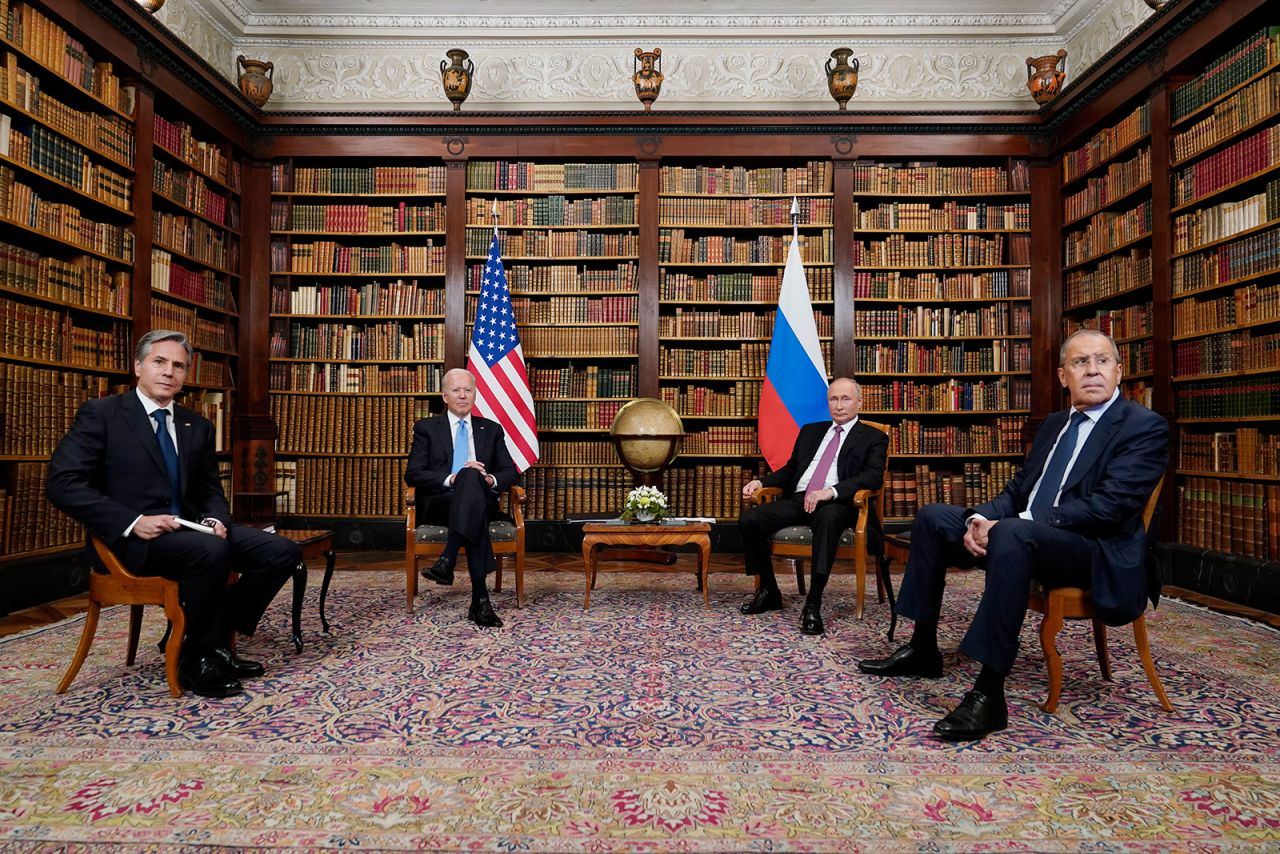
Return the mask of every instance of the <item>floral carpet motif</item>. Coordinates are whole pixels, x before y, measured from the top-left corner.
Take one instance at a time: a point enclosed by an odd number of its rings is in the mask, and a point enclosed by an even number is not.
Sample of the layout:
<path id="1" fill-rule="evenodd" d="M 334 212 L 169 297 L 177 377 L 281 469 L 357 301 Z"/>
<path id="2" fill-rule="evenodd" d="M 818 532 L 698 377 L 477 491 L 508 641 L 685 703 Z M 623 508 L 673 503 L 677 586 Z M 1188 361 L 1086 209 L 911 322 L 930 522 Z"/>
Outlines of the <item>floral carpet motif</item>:
<path id="1" fill-rule="evenodd" d="M 736 611 L 750 589 L 742 576 L 712 575 L 711 608 L 704 609 L 689 575 L 613 574 L 603 576 L 584 614 L 581 575 L 531 573 L 524 610 L 507 591 L 493 597 L 507 627 L 486 632 L 465 621 L 468 588 L 427 586 L 412 615 L 404 610 L 402 573 L 338 574 L 329 597 L 332 636 L 319 634 L 313 575 L 307 603 L 306 649 L 295 656 L 288 641 L 288 595 L 280 597 L 241 654 L 265 660 L 269 673 L 230 701 L 168 696 L 156 641 L 164 627 L 159 609 L 149 609 L 137 666 L 124 667 L 127 608 L 105 612 L 91 655 L 67 695 L 53 694 L 82 628 L 82 617 L 0 642 L 0 850 L 208 850 L 216 848 L 519 851 L 1223 851 L 1280 849 L 1280 635 L 1269 629 L 1169 601 L 1148 617 L 1157 664 L 1176 711 L 1163 713 L 1150 690 L 1126 629 L 1111 631 L 1113 683 L 1099 678 L 1087 625 L 1071 624 L 1060 638 L 1067 680 L 1056 716 L 1038 710 L 1048 687 L 1032 617 L 1024 631 L 1022 655 L 1009 682 L 1010 727 L 976 744 L 952 745 L 931 739 L 930 726 L 956 703 L 977 671 L 954 653 L 981 591 L 981 574 L 958 575 L 951 581 L 940 639 L 949 664 L 942 680 L 883 680 L 859 674 L 856 660 L 888 652 L 886 608 L 871 601 L 864 622 L 853 620 L 849 579 L 836 579 L 827 592 L 827 635 L 813 639 L 798 634 L 799 598 L 787 596 L 787 610 L 749 618 Z"/>

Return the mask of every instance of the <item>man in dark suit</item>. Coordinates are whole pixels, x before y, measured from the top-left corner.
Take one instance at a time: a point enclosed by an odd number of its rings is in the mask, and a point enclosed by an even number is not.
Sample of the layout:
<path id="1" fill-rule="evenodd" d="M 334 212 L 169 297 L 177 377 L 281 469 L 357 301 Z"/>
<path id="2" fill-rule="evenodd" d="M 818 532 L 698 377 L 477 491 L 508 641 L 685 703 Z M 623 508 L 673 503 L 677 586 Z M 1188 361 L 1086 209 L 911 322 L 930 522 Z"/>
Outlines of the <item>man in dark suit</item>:
<path id="1" fill-rule="evenodd" d="M 406 484 L 415 488 L 419 520 L 448 527 L 449 533 L 443 553 L 422 575 L 443 585 L 453 584 L 456 559 L 460 548 L 466 548 L 473 595 L 467 618 L 481 627 L 502 627 L 502 621 L 495 613 L 487 593 L 486 576 L 497 567 L 488 529 L 489 521 L 499 516 L 498 495 L 518 481 L 518 474 L 506 446 L 504 431 L 497 422 L 472 414 L 476 393 L 474 377 L 465 369 L 452 369 L 445 374 L 443 396 L 448 412 L 419 420 L 414 426 L 412 445 L 405 475 Z"/>
<path id="2" fill-rule="evenodd" d="M 858 413 L 862 399 L 861 388 L 852 379 L 840 378 L 830 384 L 827 395 L 831 420 L 807 424 L 800 429 L 789 461 L 774 473 L 746 484 L 742 491 L 744 499 L 751 499 L 762 486 L 781 487 L 786 495 L 778 500 L 744 510 L 739 521 L 747 574 L 759 577 L 759 586 L 753 598 L 739 607 L 742 614 L 755 614 L 782 609 L 782 600 L 768 548 L 769 537 L 792 524 L 812 527 L 813 537 L 810 584 L 801 617 L 801 632 L 808 635 L 824 634 L 821 601 L 842 532 L 853 525 L 856 515 L 851 499 L 858 490 L 881 488 L 889 439 L 884 432 L 859 422 Z M 879 518 L 869 536 L 880 536 Z"/>
<path id="3" fill-rule="evenodd" d="M 234 631 L 251 636 L 265 609 L 302 558 L 299 547 L 288 540 L 233 523 L 217 472 L 213 425 L 203 417 L 172 402 L 183 387 L 193 354 L 183 333 L 157 329 L 140 338 L 135 353 L 136 388 L 122 394 L 86 402 L 51 457 L 46 488 L 49 501 L 101 538 L 133 573 L 176 579 L 187 626 L 179 672 L 182 686 L 204 696 L 225 697 L 242 691 L 239 679 L 262 675 L 262 664 L 237 657 L 229 648 Z M 213 529 L 212 534 L 185 528 L 178 520 L 197 521 Z M 241 574 L 237 584 L 226 586 L 231 569 Z"/>
<path id="4" fill-rule="evenodd" d="M 916 621 L 910 643 L 886 658 L 859 662 L 860 670 L 874 675 L 939 677 L 943 670 L 936 636 L 947 567 L 985 566 L 986 588 L 959 651 L 983 664 L 975 684 L 956 709 L 935 724 L 934 734 L 948 740 L 975 740 L 1008 725 L 1003 683 L 1014 662 L 1033 578 L 1049 588 L 1068 586 L 1091 588 L 1097 613 L 1106 623 L 1118 625 L 1132 621 L 1159 598 L 1159 577 L 1146 561 L 1146 538 L 1140 513 L 1168 464 L 1168 425 L 1164 418 L 1118 394 L 1122 370 L 1118 349 L 1109 335 L 1082 329 L 1063 342 L 1057 377 L 1070 396 L 1070 409 L 1050 415 L 1039 429 L 1024 464 L 993 502 L 969 509 L 935 503 L 921 510 L 913 527 L 911 552 L 897 605 L 898 613 Z"/>

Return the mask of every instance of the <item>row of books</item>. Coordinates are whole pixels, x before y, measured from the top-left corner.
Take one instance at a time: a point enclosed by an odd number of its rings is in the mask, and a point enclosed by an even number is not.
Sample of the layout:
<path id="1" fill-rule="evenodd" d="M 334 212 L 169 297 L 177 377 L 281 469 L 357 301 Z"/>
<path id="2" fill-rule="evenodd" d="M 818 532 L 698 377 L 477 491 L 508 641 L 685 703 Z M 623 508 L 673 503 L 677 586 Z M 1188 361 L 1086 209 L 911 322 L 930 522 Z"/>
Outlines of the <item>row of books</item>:
<path id="1" fill-rule="evenodd" d="M 469 226 L 507 227 L 576 226 L 604 225 L 633 226 L 637 223 L 635 196 L 613 195 L 598 198 L 570 198 L 560 193 L 544 196 L 520 199 L 508 199 L 473 197 L 467 198 L 467 222 Z"/>
<path id="2" fill-rule="evenodd" d="M 712 425 L 703 430 L 686 430 L 680 449 L 680 454 L 688 456 L 693 455 L 722 457 L 753 456 L 759 453 L 757 431 L 755 426 L 731 425 Z"/>
<path id="3" fill-rule="evenodd" d="M 210 307 L 235 312 L 235 303 L 225 275 L 207 269 L 192 270 L 175 260 L 170 252 L 159 248 L 152 248 L 151 287 L 155 290 L 171 294 Z"/>
<path id="4" fill-rule="evenodd" d="M 1255 33 L 1210 62 L 1203 72 L 1173 92 L 1173 120 L 1178 121 L 1272 65 L 1279 59 L 1280 27 L 1267 27 Z"/>
<path id="5" fill-rule="evenodd" d="M 866 382 L 862 383 L 863 398 L 862 411 L 870 414 L 874 412 L 951 412 L 1014 411 L 1030 409 L 1031 385 L 1029 380 L 1015 379 L 1007 377 L 976 382 L 953 379 L 934 384 L 912 381 L 895 381 L 883 384 Z"/>
<path id="6" fill-rule="evenodd" d="M 764 383 L 754 380 L 737 380 L 725 391 L 715 391 L 703 385 L 688 385 L 681 387 L 664 386 L 660 388 L 660 399 L 669 405 L 681 415 L 699 416 L 754 417 L 758 414 L 758 406 Z"/>
<path id="7" fill-rule="evenodd" d="M 568 190 L 617 190 L 634 191 L 637 186 L 639 167 L 637 163 L 567 163 L 563 164 L 501 161 L 473 161 L 468 161 L 466 183 L 468 191 L 503 190 L 525 190 L 554 192 Z"/>
<path id="8" fill-rule="evenodd" d="M 1264 378 L 1226 379 L 1203 383 L 1188 383 L 1177 387 L 1175 396 L 1177 417 L 1181 419 L 1200 418 L 1238 418 L 1274 416 L 1280 409 L 1280 379 Z"/>
<path id="9" fill-rule="evenodd" d="M 229 451 L 230 425 L 232 421 L 232 412 L 229 393 L 220 390 L 206 389 L 187 389 L 182 394 L 178 402 L 182 405 L 195 411 L 210 422 L 213 426 L 215 452 Z M 225 486 L 230 486 L 230 471 L 228 466 Z M 232 490 L 224 488 L 224 493 L 230 502 Z"/>
<path id="10" fill-rule="evenodd" d="M 48 468 L 48 463 L 27 462 L 13 464 L 13 492 L 5 496 L 4 515 L 9 523 L 5 530 L 2 545 L 4 554 L 16 554 L 85 543 L 85 528 L 57 510 L 46 500 L 44 487 Z"/>
<path id="11" fill-rule="evenodd" d="M 1274 485 L 1191 476 L 1178 486 L 1178 540 L 1185 545 L 1263 560 L 1280 559 L 1280 485 Z"/>
<path id="12" fill-rule="evenodd" d="M 621 467 L 603 467 L 592 465 L 574 465 L 565 467 L 538 466 L 527 470 L 523 476 L 527 502 L 525 508 L 526 518 L 535 520 L 564 519 L 570 514 L 598 514 L 602 516 L 615 516 L 620 513 L 627 493 L 632 487 L 633 475 Z"/>
<path id="13" fill-rule="evenodd" d="M 429 415 L 427 399 L 406 397 L 341 397 L 314 395 L 274 394 L 270 396 L 270 413 L 279 430 L 277 448 L 280 453 L 388 454 L 408 455 L 414 422 Z"/>
<path id="14" fill-rule="evenodd" d="M 1241 200 L 1226 202 L 1175 217 L 1173 233 L 1174 252 L 1185 252 L 1280 219 L 1280 178 L 1268 183 L 1266 189 L 1262 192 Z"/>
<path id="15" fill-rule="evenodd" d="M 230 365 L 226 358 L 215 358 L 197 349 L 193 354 L 191 367 L 188 371 L 187 380 L 188 385 L 196 385 L 217 388 L 229 388 L 234 386 Z"/>
<path id="16" fill-rule="evenodd" d="M 111 62 L 95 61 L 81 42 L 33 6 L 19 2 L 8 6 L 8 13 L 0 23 L 4 26 L 5 37 L 10 43 L 18 46 L 25 54 L 73 85 L 93 95 L 122 113 L 132 116 L 135 104 L 135 89 L 131 86 L 122 86 L 119 78 L 114 74 Z"/>
<path id="17" fill-rule="evenodd" d="M 383 315 L 426 316 L 444 315 L 444 292 L 442 288 L 425 286 L 417 280 L 398 279 L 390 282 L 375 281 L 356 285 L 312 285 L 300 284 L 292 287 L 276 285 L 272 286 L 271 313 L 307 315 L 323 315 L 340 314 L 360 316 Z"/>
<path id="18" fill-rule="evenodd" d="M 659 232 L 658 259 L 660 263 L 675 263 L 784 264 L 791 244 L 791 235 L 759 235 L 753 238 L 721 235 L 704 235 L 696 237 L 687 237 L 683 228 L 661 228 Z M 830 263 L 832 258 L 832 239 L 829 230 L 816 234 L 801 234 L 798 238 L 801 259 L 808 263 Z"/>
<path id="19" fill-rule="evenodd" d="M 131 348 L 129 326 L 126 322 L 96 320 L 104 329 L 78 327 L 67 312 L 0 297 L 0 353 L 21 358 L 106 370 L 123 371 L 130 362 Z"/>
<path id="20" fill-rule="evenodd" d="M 854 230 L 892 230 L 915 231 L 967 230 L 1001 230 L 1029 231 L 1031 221 L 1030 205 L 1024 202 L 1005 205 L 982 202 L 967 204 L 947 200 L 939 206 L 923 203 L 883 203 L 873 208 L 862 208 L 855 202 L 853 216 Z"/>
<path id="21" fill-rule="evenodd" d="M 212 187 L 201 174 L 187 169 L 172 167 L 160 160 L 154 160 L 153 165 L 153 191 L 171 201 L 183 206 L 210 221 L 235 229 L 239 229 L 239 204 L 233 199 L 228 206 L 228 196 Z"/>
<path id="22" fill-rule="evenodd" d="M 923 506 L 933 503 L 943 503 L 966 507 L 973 507 L 994 499 L 1021 466 L 1010 461 L 994 461 L 989 463 L 965 462 L 960 474 L 947 469 L 937 470 L 926 464 L 916 465 L 913 470 L 903 471 L 892 469 L 886 473 L 881 505 L 882 516 L 889 518 L 914 518 Z"/>
<path id="23" fill-rule="evenodd" d="M 663 337 L 720 337 L 769 339 L 773 333 L 775 311 L 756 313 L 742 310 L 736 314 L 721 313 L 717 311 L 687 310 L 677 307 L 673 315 L 661 315 L 659 319 L 658 334 Z M 833 334 L 833 319 L 830 314 L 815 310 L 813 314 L 818 336 L 830 338 Z"/>
<path id="24" fill-rule="evenodd" d="M 237 353 L 237 339 L 235 321 L 229 317 L 215 319 L 199 316 L 193 307 L 174 304 L 161 299 L 153 299 L 151 303 L 151 323 L 153 329 L 170 329 L 180 331 L 187 335 L 193 347 L 200 349 L 209 349 L 227 353 Z"/>
<path id="25" fill-rule="evenodd" d="M 1247 235 L 1207 251 L 1173 259 L 1172 286 L 1174 296 L 1243 278 L 1280 270 L 1280 227 Z"/>
<path id="26" fill-rule="evenodd" d="M 1083 328 L 1099 331 L 1116 339 L 1124 339 L 1153 334 L 1153 305 L 1150 301 L 1116 309 L 1096 309 L 1091 316 L 1066 316 L 1063 321 L 1064 338 Z"/>
<path id="27" fill-rule="evenodd" d="M 577 323 L 636 323 L 636 296 L 606 296 L 592 299 L 585 297 L 553 297 L 545 299 L 531 299 L 527 297 L 516 297 L 512 299 L 512 306 L 518 324 Z M 468 299 L 467 316 L 476 316 L 477 298 L 469 295 Z"/>
<path id="28" fill-rule="evenodd" d="M 302 391 L 315 393 L 422 394 L 437 394 L 441 388 L 443 368 L 440 364 L 398 365 L 314 364 L 293 364 L 273 363 L 269 366 L 268 377 L 269 389 L 273 391 Z"/>
<path id="29" fill-rule="evenodd" d="M 1178 469 L 1188 471 L 1251 475 L 1280 476 L 1280 432 L 1264 433 L 1257 428 L 1238 427 L 1234 429 L 1205 433 L 1186 428 L 1179 430 L 1178 455 Z"/>
<path id="30" fill-rule="evenodd" d="M 446 169 L 443 165 L 427 166 L 325 167 L 306 167 L 277 162 L 272 164 L 271 179 L 271 191 L 313 194 L 373 194 L 380 195 L 411 194 L 420 195 L 446 193 Z"/>
<path id="31" fill-rule="evenodd" d="M 12 52 L 5 52 L 4 65 L 0 70 L 0 99 L 36 117 L 58 132 L 99 153 L 104 153 L 120 164 L 133 164 L 135 137 L 133 125 L 122 117 L 112 113 L 101 113 L 69 105 L 43 89 L 40 77 L 19 65 L 18 55 Z"/>
<path id="32" fill-rule="evenodd" d="M 1063 198 L 1064 221 L 1073 222 L 1103 207 L 1151 182 L 1151 150 L 1149 146 L 1140 149 L 1133 158 L 1111 164 L 1104 175 L 1089 179 L 1084 188 Z"/>
<path id="33" fill-rule="evenodd" d="M 563 328 L 534 327 L 521 330 L 520 335 L 525 355 L 531 357 L 553 357 L 596 354 L 601 353 L 615 355 L 636 355 L 638 346 L 638 333 L 634 327 L 622 328 L 579 327 Z"/>
<path id="34" fill-rule="evenodd" d="M 1271 73 L 1248 85 L 1225 100 L 1216 104 L 1209 115 L 1186 130 L 1173 134 L 1172 145 L 1175 162 L 1184 161 L 1206 150 L 1263 120 L 1280 112 L 1280 74 Z"/>
<path id="35" fill-rule="evenodd" d="M 689 467 L 679 466 L 668 469 L 663 475 L 665 490 L 675 516 L 707 516 L 719 519 L 736 519 L 744 506 L 740 491 L 745 483 L 764 474 L 764 464 L 762 460 L 753 465 L 697 465 Z"/>
<path id="36" fill-rule="evenodd" d="M 338 204 L 318 205 L 296 204 L 289 201 L 272 201 L 270 227 L 274 230 L 333 232 L 368 234 L 431 232 L 446 230 L 444 204 L 419 205 L 402 202 L 394 206 L 377 206 L 362 204 Z"/>
<path id="37" fill-rule="evenodd" d="M 154 210 L 152 216 L 154 241 L 165 249 L 178 252 L 197 261 L 222 270 L 238 270 L 238 241 L 228 235 L 227 231 L 211 226 L 200 218 Z"/>
<path id="38" fill-rule="evenodd" d="M 1269 320 L 1280 320 L 1280 284 L 1264 286 L 1251 283 L 1234 289 L 1227 295 L 1213 299 L 1203 300 L 1193 297 L 1175 303 L 1173 333 L 1177 336 L 1222 330 L 1239 324 L 1254 323 Z"/>
<path id="39" fill-rule="evenodd" d="M 88 149 L 32 122 L 27 133 L 16 127 L 11 127 L 7 135 L 8 157 L 13 161 L 79 190 L 84 194 L 120 210 L 132 211 L 133 179 L 105 165 L 95 162 Z"/>
<path id="40" fill-rule="evenodd" d="M 804 196 L 792 199 L 780 198 L 677 198 L 663 197 L 659 199 L 659 225 L 666 226 L 697 225 L 724 226 L 791 226 L 793 222 L 791 210 L 794 201 L 796 211 L 794 223 L 807 226 L 833 224 L 833 200 L 829 197 Z"/>
<path id="41" fill-rule="evenodd" d="M 1003 416 L 995 419 L 995 423 L 975 424 L 965 426 L 928 424 L 906 418 L 890 429 L 890 455 L 1022 454 L 1024 449 L 1022 436 L 1024 421 L 1023 417 Z"/>
<path id="42" fill-rule="evenodd" d="M 1154 371 L 1154 340 L 1150 336 L 1138 341 L 1119 343 L 1120 361 L 1125 376 L 1148 373 Z"/>
<path id="43" fill-rule="evenodd" d="M 614 417 L 626 401 L 622 400 L 578 401 L 548 400 L 538 400 L 534 402 L 537 423 L 540 430 L 581 429 L 608 430 L 612 424 Z"/>
<path id="44" fill-rule="evenodd" d="M 598 365 L 570 365 L 551 367 L 529 366 L 528 371 L 531 392 L 535 398 L 544 399 L 559 397 L 588 398 L 630 398 L 635 396 L 638 387 L 636 366 L 617 368 L 602 367 Z"/>
<path id="45" fill-rule="evenodd" d="M 573 265 L 545 265 L 531 266 L 518 264 L 510 265 L 504 263 L 509 288 L 512 294 L 565 293 L 588 293 L 608 291 L 636 291 L 636 262 L 629 261 L 624 263 L 599 268 Z M 485 271 L 485 264 L 473 264 L 468 267 L 468 289 L 478 293 L 482 288 Z"/>
<path id="46" fill-rule="evenodd" d="M 633 257 L 639 254 L 639 239 L 635 233 L 605 233 L 586 231 L 499 231 L 499 247 L 503 259 L 587 257 Z M 492 234 L 489 230 L 472 228 L 466 231 L 466 254 L 470 256 L 488 256 Z"/>
<path id="47" fill-rule="evenodd" d="M 1242 331 L 1217 334 L 1175 344 L 1174 363 L 1175 377 L 1275 368 L 1280 369 L 1280 332 L 1261 336 L 1248 329 Z"/>
<path id="48" fill-rule="evenodd" d="M 1030 296 L 1030 270 L 1017 269 L 943 274 L 928 272 L 912 275 L 897 271 L 855 271 L 853 275 L 853 298 L 858 299 L 941 300 L 980 299 L 998 299 Z"/>
<path id="49" fill-rule="evenodd" d="M 1136 207 L 1125 211 L 1103 211 L 1093 215 L 1084 229 L 1069 232 L 1064 239 L 1064 264 L 1072 265 L 1092 260 L 1137 239 L 1150 234 L 1152 229 L 1152 202 L 1148 199 Z"/>
<path id="50" fill-rule="evenodd" d="M 959 310 L 948 307 L 930 308 L 924 305 L 902 305 L 895 309 L 859 309 L 854 316 L 854 337 L 877 337 L 898 336 L 921 337 L 964 337 L 1010 335 L 1029 335 L 1031 331 L 1031 310 L 1028 304 L 1003 302 L 975 309 Z"/>
<path id="51" fill-rule="evenodd" d="M 47 200 L 31 186 L 18 180 L 14 170 L 0 165 L 0 217 L 79 248 L 108 256 L 121 262 L 132 263 L 134 248 L 134 234 L 129 228 L 94 220 L 83 215 L 78 207 Z"/>
<path id="52" fill-rule="evenodd" d="M 386 360 L 401 361 L 442 359 L 444 351 L 444 324 L 439 322 L 414 322 L 389 320 L 365 325 L 330 323 L 307 324 L 276 319 L 272 321 L 269 343 L 269 355 L 274 358 L 304 358 L 350 360 Z"/>
<path id="53" fill-rule="evenodd" d="M 777 273 L 751 273 L 747 272 L 711 273 L 701 276 L 664 269 L 659 271 L 659 294 L 661 300 L 673 301 L 778 302 L 782 276 Z M 815 301 L 830 302 L 833 298 L 833 271 L 828 268 L 812 268 L 805 271 L 811 298 Z"/>
<path id="54" fill-rule="evenodd" d="M 403 497 L 405 486 L 403 477 L 408 457 L 367 458 L 340 456 L 331 458 L 303 458 L 292 461 L 277 461 L 278 470 L 284 475 L 276 480 L 286 493 L 279 502 L 300 516 L 339 516 L 372 517 L 403 516 L 405 512 Z"/>
<path id="55" fill-rule="evenodd" d="M 0 241 L 0 286 L 60 302 L 125 315 L 130 313 L 131 274 L 127 269 L 110 270 L 102 259 L 86 255 L 66 261 Z"/>
<path id="56" fill-rule="evenodd" d="M 675 347 L 659 349 L 659 375 L 670 377 L 712 377 L 730 379 L 763 377 L 768 358 L 769 343 L 742 343 L 730 349 L 692 349 Z M 821 342 L 827 346 L 831 342 Z"/>
<path id="57" fill-rule="evenodd" d="M 893 373 L 966 373 L 1008 371 L 1030 371 L 1031 346 L 1029 341 L 1019 341 L 994 339 L 989 343 L 977 343 L 963 342 L 958 344 L 928 345 L 904 341 L 893 343 L 858 344 L 855 351 L 856 371 L 860 374 Z"/>
<path id="58" fill-rule="evenodd" d="M 910 162 L 903 164 L 857 161 L 854 165 L 854 193 L 905 195 L 922 194 L 974 194 L 1029 191 L 1029 170 L 1025 161 L 1014 161 L 1009 169 L 993 166 L 964 167 L 960 166 L 939 166 L 934 162 Z"/>
<path id="59" fill-rule="evenodd" d="M 1065 306 L 1070 309 L 1117 294 L 1150 286 L 1152 278 L 1150 247 L 1135 247 L 1124 254 L 1109 255 L 1092 268 L 1071 270 L 1066 273 L 1065 284 Z"/>
<path id="60" fill-rule="evenodd" d="M 1067 184 L 1105 162 L 1117 154 L 1150 134 L 1150 102 L 1142 104 L 1114 125 L 1099 130 L 1083 145 L 1062 155 L 1063 184 Z"/>
<path id="61" fill-rule="evenodd" d="M 1274 126 L 1259 131 L 1174 173 L 1172 205 L 1189 204 L 1272 168 L 1280 157 L 1280 126 Z"/>
<path id="62" fill-rule="evenodd" d="M 833 170 L 829 161 L 808 161 L 804 167 L 760 167 L 664 166 L 660 171 L 660 192 L 664 194 L 723 195 L 804 194 L 828 194 L 832 192 Z"/>
<path id="63" fill-rule="evenodd" d="M 80 372 L 63 371 L 0 361 L 0 448 L 0 455 L 25 456 L 43 456 L 51 454 L 68 429 L 78 408 L 86 401 L 107 395 L 113 387 L 107 377 Z"/>
<path id="64" fill-rule="evenodd" d="M 271 245 L 271 272 L 320 273 L 342 273 L 443 274 L 445 270 L 445 246 L 430 238 L 424 245 L 405 245 L 397 242 L 376 246 L 355 246 L 343 245 L 330 241 L 319 241 L 312 243 L 288 243 L 273 241 Z"/>
<path id="65" fill-rule="evenodd" d="M 162 149 L 176 156 L 188 165 L 236 192 L 240 190 L 240 163 L 229 157 L 222 144 L 198 139 L 190 123 L 179 120 L 171 120 L 163 116 L 155 115 L 154 142 Z"/>
<path id="66" fill-rule="evenodd" d="M 1030 248 L 1029 235 L 1011 235 L 997 234 L 990 238 L 963 234 L 940 234 L 921 239 L 910 239 L 901 234 L 893 234 L 882 240 L 855 241 L 853 245 L 852 263 L 857 266 L 881 267 L 916 266 L 920 267 L 977 266 L 1028 264 Z"/>

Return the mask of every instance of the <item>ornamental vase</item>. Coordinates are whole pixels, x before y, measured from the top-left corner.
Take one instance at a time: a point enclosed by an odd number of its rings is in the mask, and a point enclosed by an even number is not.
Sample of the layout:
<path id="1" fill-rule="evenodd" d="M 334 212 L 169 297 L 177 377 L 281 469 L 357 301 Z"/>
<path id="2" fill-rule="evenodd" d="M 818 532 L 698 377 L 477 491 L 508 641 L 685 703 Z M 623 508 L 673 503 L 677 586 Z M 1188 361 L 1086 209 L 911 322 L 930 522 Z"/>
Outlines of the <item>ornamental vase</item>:
<path id="1" fill-rule="evenodd" d="M 650 111 L 653 102 L 658 98 L 664 78 L 661 68 L 661 48 L 656 48 L 652 51 L 644 51 L 637 47 L 634 52 L 634 66 L 635 70 L 632 78 L 637 96 L 644 106 L 644 111 Z"/>
<path id="2" fill-rule="evenodd" d="M 831 95 L 838 105 L 839 110 L 844 111 L 848 101 L 854 96 L 858 84 L 859 60 L 855 58 L 849 61 L 853 51 L 848 48 L 838 48 L 832 52 L 825 66 L 828 79 L 828 88 Z"/>
<path id="3" fill-rule="evenodd" d="M 637 511 L 634 515 L 635 522 L 640 523 L 651 523 L 656 519 L 655 514 L 647 511 Z"/>
<path id="4" fill-rule="evenodd" d="M 1066 72 L 1056 67 L 1067 57 L 1067 50 L 1059 49 L 1056 54 L 1026 59 L 1028 70 L 1027 86 L 1034 100 L 1041 105 L 1049 103 L 1060 93 Z"/>
<path id="5" fill-rule="evenodd" d="M 258 107 L 263 107 L 273 92 L 273 73 L 274 67 L 272 62 L 250 59 L 241 54 L 237 59 L 238 66 L 242 69 L 239 78 L 239 87 L 242 93 Z"/>
<path id="6" fill-rule="evenodd" d="M 155 14 L 164 4 L 166 0 L 136 0 L 137 3 L 142 9 L 151 14 Z"/>
<path id="7" fill-rule="evenodd" d="M 445 52 L 449 61 L 442 60 L 440 64 L 441 79 L 445 94 L 453 105 L 453 111 L 460 111 L 461 105 L 468 97 L 472 87 L 474 68 L 474 63 L 470 60 L 466 51 L 461 49 L 451 49 Z"/>

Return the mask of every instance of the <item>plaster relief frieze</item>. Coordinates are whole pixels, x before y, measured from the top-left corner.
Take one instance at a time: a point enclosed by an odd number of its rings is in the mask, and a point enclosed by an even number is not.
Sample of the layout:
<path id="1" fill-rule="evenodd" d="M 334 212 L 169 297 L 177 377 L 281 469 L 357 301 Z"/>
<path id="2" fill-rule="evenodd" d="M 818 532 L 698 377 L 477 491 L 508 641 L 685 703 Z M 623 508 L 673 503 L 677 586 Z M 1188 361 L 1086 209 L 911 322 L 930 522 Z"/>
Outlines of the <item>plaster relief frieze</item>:
<path id="1" fill-rule="evenodd" d="M 1097 8 L 1071 35 L 1067 43 L 1068 57 L 1068 82 L 1074 78 L 1077 70 L 1082 72 L 1110 50 L 1154 12 L 1141 0 L 1109 0 L 1098 4 Z"/>
<path id="2" fill-rule="evenodd" d="M 168 3 L 156 13 L 156 18 L 213 67 L 229 79 L 234 81 L 238 75 L 235 58 L 237 53 L 232 39 L 197 8 L 184 3 Z"/>

